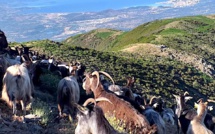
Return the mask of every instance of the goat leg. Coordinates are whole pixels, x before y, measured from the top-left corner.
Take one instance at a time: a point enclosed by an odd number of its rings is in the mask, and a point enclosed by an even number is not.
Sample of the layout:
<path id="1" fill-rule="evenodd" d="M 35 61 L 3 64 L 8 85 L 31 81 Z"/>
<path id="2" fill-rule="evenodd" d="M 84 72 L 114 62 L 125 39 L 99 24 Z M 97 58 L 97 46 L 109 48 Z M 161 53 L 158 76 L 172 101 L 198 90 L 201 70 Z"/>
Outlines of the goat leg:
<path id="1" fill-rule="evenodd" d="M 64 108 L 64 105 L 61 103 L 59 103 L 58 106 L 59 116 L 62 117 L 62 113 Z"/>
<path id="2" fill-rule="evenodd" d="M 13 115 L 17 116 L 16 115 L 17 111 L 16 107 L 16 103 L 14 99 L 13 104 Z"/>
<path id="3" fill-rule="evenodd" d="M 25 123 L 26 108 L 25 103 L 24 104 L 23 100 L 20 101 L 23 113 L 23 123 Z"/>

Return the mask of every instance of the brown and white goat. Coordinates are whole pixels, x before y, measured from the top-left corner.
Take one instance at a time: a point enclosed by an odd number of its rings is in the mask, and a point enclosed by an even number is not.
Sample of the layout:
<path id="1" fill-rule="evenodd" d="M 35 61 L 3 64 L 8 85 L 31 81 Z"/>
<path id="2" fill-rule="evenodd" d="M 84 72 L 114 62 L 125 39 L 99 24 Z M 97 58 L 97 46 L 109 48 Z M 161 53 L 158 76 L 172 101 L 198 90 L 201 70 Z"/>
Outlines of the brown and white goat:
<path id="1" fill-rule="evenodd" d="M 81 106 L 78 107 L 78 111 L 77 115 L 78 121 L 77 126 L 75 130 L 75 134 L 121 134 L 113 128 L 109 123 L 107 119 L 106 119 L 102 110 L 99 106 L 96 105 L 96 101 L 107 101 L 111 103 L 109 100 L 101 98 L 97 98 L 96 100 L 91 98 L 87 99 L 81 108 Z M 94 106 L 87 105 L 92 102 L 93 104 L 94 102 Z"/>
<path id="2" fill-rule="evenodd" d="M 100 81 L 99 73 L 102 73 L 109 77 L 113 82 L 113 80 L 108 73 L 102 72 L 95 71 L 95 72 L 86 74 L 85 80 L 83 83 L 83 89 L 86 90 L 86 93 L 90 93 L 93 92 L 95 99 L 100 97 L 104 97 L 110 100 L 113 104 L 111 104 L 107 102 L 102 101 L 97 103 L 98 106 L 102 108 L 103 112 L 108 115 L 112 115 L 116 117 L 118 119 L 125 122 L 126 126 L 126 127 L 129 131 L 129 128 L 133 133 L 140 134 L 153 133 L 157 130 L 156 125 L 151 126 L 145 116 L 144 116 L 135 109 L 134 108 L 131 104 L 119 98 L 114 94 L 113 93 L 109 93 L 106 91 L 104 89 Z"/>
<path id="3" fill-rule="evenodd" d="M 16 103 L 16 102 L 20 102 L 22 107 L 22 109 L 24 112 L 24 117 L 26 114 L 26 105 L 31 102 L 33 90 L 34 88 L 30 78 L 29 75 L 27 67 L 28 63 L 24 63 L 20 65 L 15 65 L 8 67 L 5 74 L 3 78 L 3 86 L 2 95 L 2 99 L 7 102 L 7 104 L 11 107 L 13 107 L 13 113 L 15 116 L 17 112 Z"/>
<path id="4" fill-rule="evenodd" d="M 72 75 L 64 78 L 59 81 L 57 91 L 57 99 L 59 115 L 62 116 L 63 108 L 64 110 L 64 105 L 68 106 L 69 111 L 70 115 L 74 118 L 75 114 L 75 107 L 71 105 L 72 102 L 77 103 L 79 102 L 80 96 L 80 90 L 79 85 L 77 81 L 77 77 L 76 75 Z M 74 71 L 76 70 L 75 67 L 73 67 Z"/>
<path id="5" fill-rule="evenodd" d="M 188 129 L 186 133 L 189 134 L 213 134 L 213 132 L 206 127 L 204 123 L 204 120 L 207 113 L 208 102 L 205 102 L 205 103 L 201 100 L 200 99 L 197 110 L 197 114 L 191 121 L 189 125 Z"/>

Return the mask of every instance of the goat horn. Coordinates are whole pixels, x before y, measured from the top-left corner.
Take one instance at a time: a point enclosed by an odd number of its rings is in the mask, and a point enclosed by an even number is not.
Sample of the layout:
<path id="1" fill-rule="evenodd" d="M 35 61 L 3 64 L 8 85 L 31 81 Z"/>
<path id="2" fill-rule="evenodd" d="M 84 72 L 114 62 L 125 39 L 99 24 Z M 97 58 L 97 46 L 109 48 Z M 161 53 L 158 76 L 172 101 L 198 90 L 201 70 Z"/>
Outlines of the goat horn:
<path id="1" fill-rule="evenodd" d="M 106 101 L 112 104 L 113 104 L 110 100 L 104 97 L 100 97 L 96 99 L 95 98 L 96 102 L 99 101 Z"/>
<path id="2" fill-rule="evenodd" d="M 92 98 L 90 98 L 86 100 L 83 105 L 85 107 L 90 103 L 94 103 L 95 106 L 96 104 L 96 100 Z"/>
<path id="3" fill-rule="evenodd" d="M 149 104 L 151 105 L 153 100 L 153 99 L 157 98 L 161 98 L 159 97 L 153 96 L 150 100 Z"/>
<path id="4" fill-rule="evenodd" d="M 144 105 L 147 105 L 147 102 L 145 96 L 144 99 Z"/>
<path id="5" fill-rule="evenodd" d="M 112 77 L 107 73 L 103 71 L 99 71 L 99 73 L 101 73 L 105 75 L 112 81 L 113 85 L 115 85 L 115 83 Z"/>
<path id="6" fill-rule="evenodd" d="M 203 98 L 201 98 L 196 102 L 201 103 L 203 102 Z"/>
<path id="7" fill-rule="evenodd" d="M 78 109 L 79 111 L 83 112 L 87 109 L 78 104 L 73 102 L 71 102 L 71 106 L 72 105 Z"/>
<path id="8" fill-rule="evenodd" d="M 97 101 L 106 101 L 112 104 L 113 104 L 110 100 L 104 97 L 100 97 L 95 99 L 94 98 L 90 98 L 85 101 L 83 105 L 85 107 L 90 103 L 94 103 L 94 107 L 95 106 Z"/>
<path id="9" fill-rule="evenodd" d="M 189 92 L 185 91 L 184 93 L 184 97 L 186 95 L 189 95 Z"/>
<path id="10" fill-rule="evenodd" d="M 208 100 L 206 101 L 215 103 L 215 100 L 208 99 Z"/>
<path id="11" fill-rule="evenodd" d="M 95 89 L 97 89 L 99 85 L 100 80 L 99 79 L 99 75 L 98 71 L 94 71 L 92 74 L 92 75 L 96 75 L 97 79 L 97 85 Z M 92 84 L 91 82 L 90 84 Z"/>

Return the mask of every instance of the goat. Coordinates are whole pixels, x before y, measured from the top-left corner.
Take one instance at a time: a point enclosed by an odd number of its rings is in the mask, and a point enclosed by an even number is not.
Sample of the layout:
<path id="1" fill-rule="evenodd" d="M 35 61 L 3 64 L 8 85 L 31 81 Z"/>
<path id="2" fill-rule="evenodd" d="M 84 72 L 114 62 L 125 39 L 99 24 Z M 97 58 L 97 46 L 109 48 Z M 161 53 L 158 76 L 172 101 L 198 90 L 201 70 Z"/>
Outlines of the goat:
<path id="1" fill-rule="evenodd" d="M 52 72 L 58 72 L 62 78 L 69 76 L 70 71 L 69 73 L 69 67 L 65 65 L 66 66 L 58 66 L 58 64 L 56 64 L 56 62 L 52 56 L 48 61 L 49 61 L 48 70 Z"/>
<path id="2" fill-rule="evenodd" d="M 83 81 L 84 73 L 86 69 L 86 66 L 79 62 L 75 63 L 75 64 L 77 67 L 77 72 L 78 80 L 77 78 L 78 82 L 82 83 L 81 82 Z"/>
<path id="3" fill-rule="evenodd" d="M 202 102 L 202 98 L 199 102 L 197 110 L 197 114 L 191 121 L 189 125 L 188 129 L 186 133 L 189 134 L 213 134 L 213 132 L 206 128 L 205 123 L 204 125 L 204 120 L 207 113 L 207 104 L 209 103 L 205 102 L 206 103 Z"/>
<path id="4" fill-rule="evenodd" d="M 1 51 L 8 47 L 8 44 L 7 39 L 3 31 L 1 29 L 0 31 L 0 51 Z"/>
<path id="5" fill-rule="evenodd" d="M 178 127 L 179 131 L 183 131 L 181 132 L 186 133 L 187 130 L 190 123 L 190 122 L 196 114 L 196 111 L 193 109 L 188 108 L 186 104 L 187 101 L 193 98 L 190 96 L 186 96 L 190 93 L 186 92 L 183 94 L 177 95 L 173 94 L 174 98 L 175 96 L 176 102 L 176 107 L 175 112 L 176 116 L 178 119 L 178 125 L 179 125 Z"/>
<path id="6" fill-rule="evenodd" d="M 116 85 L 113 83 L 113 84 L 108 86 L 108 90 L 109 90 L 115 93 L 116 94 L 121 96 L 122 95 L 127 97 L 131 99 L 131 100 L 135 100 L 135 98 L 133 92 L 132 93 L 131 89 L 133 86 L 135 81 L 134 77 L 127 77 L 126 79 L 127 81 L 126 86 L 122 86 Z M 107 85 L 108 84 L 103 81 L 105 80 L 102 80 L 104 85 L 102 86 L 106 87 Z M 103 77 L 100 78 L 104 79 Z"/>
<path id="7" fill-rule="evenodd" d="M 64 105 L 68 106 L 69 107 L 69 111 L 70 115 L 74 118 L 75 112 L 75 108 L 71 105 L 71 101 L 72 102 L 78 103 L 80 98 L 80 90 L 79 85 L 77 81 L 77 74 L 74 76 L 69 76 L 64 78 L 59 81 L 57 91 L 57 99 L 59 115 L 62 116 L 63 108 L 64 110 Z M 75 67 L 74 66 L 74 71 L 76 71 Z"/>
<path id="8" fill-rule="evenodd" d="M 184 132 L 182 133 L 186 133 L 187 130 L 191 120 L 197 115 L 197 114 L 196 110 L 192 109 L 187 107 L 186 102 L 188 100 L 192 98 L 193 97 L 187 96 L 186 95 L 190 93 L 186 92 L 184 94 L 176 95 L 173 94 L 173 95 L 176 99 L 177 106 L 176 110 L 176 114 L 179 120 L 179 126 L 180 126 L 182 131 Z M 204 121 L 204 122 L 207 128 L 208 128 L 212 130 L 214 127 L 214 122 L 212 117 L 208 114 L 207 113 Z"/>
<path id="9" fill-rule="evenodd" d="M 9 45 L 6 49 L 7 53 L 11 56 L 14 57 L 18 55 L 19 55 L 19 52 L 18 49 L 19 51 L 18 47 L 15 47 L 15 49 L 12 49 Z"/>
<path id="10" fill-rule="evenodd" d="M 0 55 L 0 81 L 1 79 L 0 83 L 0 87 L 2 87 L 2 80 L 7 68 L 12 65 L 18 64 L 22 64 L 21 63 L 13 59 L 11 59 L 7 57 L 6 58 L 7 54 L 2 54 L 4 55 Z"/>
<path id="11" fill-rule="evenodd" d="M 157 131 L 156 125 L 150 126 L 148 120 L 140 113 L 135 109 L 133 107 L 131 104 L 117 97 L 115 94 L 109 93 L 106 91 L 104 89 L 99 79 L 99 73 L 102 73 L 107 76 L 113 81 L 109 74 L 106 73 L 101 71 L 95 71 L 92 73 L 86 73 L 86 75 L 85 79 L 83 83 L 83 89 L 87 91 L 85 92 L 88 94 L 92 92 L 93 92 L 95 99 L 100 97 L 104 97 L 110 100 L 113 104 L 110 104 L 106 102 L 102 101 L 103 102 L 98 102 L 98 106 L 100 106 L 105 114 L 114 116 L 118 119 L 125 122 L 126 128 L 129 129 L 137 134 L 154 133 Z"/>
<path id="12" fill-rule="evenodd" d="M 173 109 L 166 107 L 166 102 L 161 99 L 163 98 L 159 97 L 156 97 L 156 102 L 153 104 L 154 103 L 150 104 L 153 108 L 154 110 L 161 114 L 161 116 L 165 122 L 172 125 L 173 127 L 173 125 L 177 125 L 176 115 L 175 114 L 173 110 Z"/>
<path id="13" fill-rule="evenodd" d="M 30 79 L 27 67 L 28 66 L 28 62 L 26 62 L 20 65 L 13 65 L 7 68 L 6 72 L 3 78 L 3 82 L 2 99 L 11 107 L 13 107 L 13 114 L 16 115 L 17 111 L 16 106 L 16 102 L 20 102 L 22 107 L 23 112 L 24 110 L 23 118 L 26 114 L 26 105 L 31 102 L 33 92 L 34 88 Z"/>
<path id="14" fill-rule="evenodd" d="M 41 73 L 42 75 L 43 71 L 40 65 L 40 63 L 41 62 L 37 61 L 33 63 L 32 63 L 29 68 L 29 74 L 32 81 L 35 86 L 38 86 L 40 83 L 40 78 L 39 80 Z"/>
<path id="15" fill-rule="evenodd" d="M 77 126 L 75 130 L 75 134 L 121 134 L 113 128 L 109 123 L 105 117 L 103 112 L 101 108 L 100 107 L 96 105 L 96 101 L 107 101 L 110 103 L 111 103 L 108 99 L 104 98 L 100 98 L 94 99 L 90 98 L 84 102 L 83 107 L 82 106 L 78 106 L 78 111 L 77 115 L 78 121 Z M 87 104 L 92 103 L 95 105 L 93 106 L 91 106 Z"/>
<path id="16" fill-rule="evenodd" d="M 150 124 L 151 125 L 156 124 L 157 128 L 157 133 L 160 134 L 165 134 L 166 132 L 165 122 L 164 121 L 158 112 L 155 111 L 151 105 L 152 105 L 152 103 L 153 99 L 158 98 L 154 96 L 152 97 L 151 98 L 149 103 L 146 102 L 146 100 L 144 101 L 145 105 L 143 107 L 144 111 L 143 113 L 146 117 Z"/>

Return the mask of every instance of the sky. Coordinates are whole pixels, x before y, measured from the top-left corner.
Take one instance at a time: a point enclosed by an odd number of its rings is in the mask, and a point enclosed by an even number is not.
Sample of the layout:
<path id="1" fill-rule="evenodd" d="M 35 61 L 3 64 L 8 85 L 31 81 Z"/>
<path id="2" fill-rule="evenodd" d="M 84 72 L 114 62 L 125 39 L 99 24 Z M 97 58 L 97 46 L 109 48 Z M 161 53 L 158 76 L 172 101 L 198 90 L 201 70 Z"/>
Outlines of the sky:
<path id="1" fill-rule="evenodd" d="M 182 6 L 187 6 L 198 3 L 201 0 L 1 0 L 0 5 L 1 6 L 3 6 L 20 10 L 25 13 L 46 13 L 67 12 L 93 12 L 105 10 L 110 9 L 120 9 L 129 7 L 140 6 L 171 6 L 175 7 Z"/>

